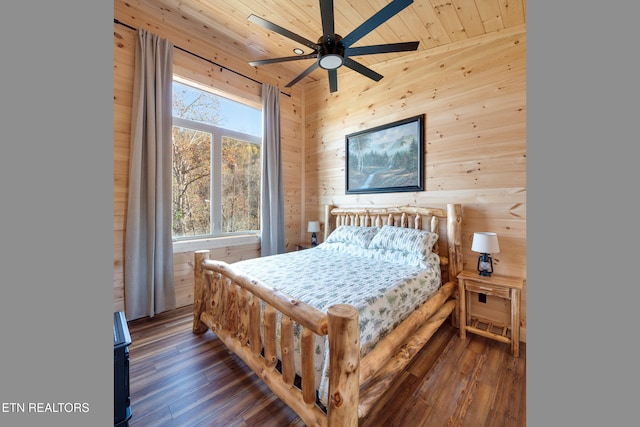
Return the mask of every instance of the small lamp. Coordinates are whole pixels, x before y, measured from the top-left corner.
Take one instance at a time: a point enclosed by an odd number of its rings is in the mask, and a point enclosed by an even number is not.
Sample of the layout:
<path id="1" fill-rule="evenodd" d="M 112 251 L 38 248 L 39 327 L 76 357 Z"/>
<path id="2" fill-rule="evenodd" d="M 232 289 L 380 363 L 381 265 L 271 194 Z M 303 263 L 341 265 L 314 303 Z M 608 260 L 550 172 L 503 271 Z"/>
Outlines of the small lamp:
<path id="1" fill-rule="evenodd" d="M 497 235 L 496 233 L 488 232 L 476 232 L 474 235 L 471 250 L 482 254 L 478 258 L 477 268 L 480 276 L 490 276 L 493 271 L 492 259 L 489 254 L 499 253 L 499 247 Z"/>
<path id="2" fill-rule="evenodd" d="M 320 225 L 319 221 L 309 221 L 308 224 L 308 229 L 307 231 L 312 233 L 311 244 L 312 248 L 313 247 L 317 246 L 317 237 L 316 232 L 320 232 Z"/>

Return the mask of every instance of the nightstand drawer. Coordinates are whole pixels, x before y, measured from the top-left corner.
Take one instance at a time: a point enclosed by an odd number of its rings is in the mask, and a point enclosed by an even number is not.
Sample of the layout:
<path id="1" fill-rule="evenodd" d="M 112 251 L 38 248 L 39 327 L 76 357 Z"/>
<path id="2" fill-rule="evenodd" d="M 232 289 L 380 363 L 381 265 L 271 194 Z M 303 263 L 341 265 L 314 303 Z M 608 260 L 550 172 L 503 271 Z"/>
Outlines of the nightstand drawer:
<path id="1" fill-rule="evenodd" d="M 494 286 L 487 284 L 475 282 L 471 279 L 466 279 L 466 290 L 468 291 L 490 295 L 508 299 L 510 299 L 510 289 L 499 286 Z"/>

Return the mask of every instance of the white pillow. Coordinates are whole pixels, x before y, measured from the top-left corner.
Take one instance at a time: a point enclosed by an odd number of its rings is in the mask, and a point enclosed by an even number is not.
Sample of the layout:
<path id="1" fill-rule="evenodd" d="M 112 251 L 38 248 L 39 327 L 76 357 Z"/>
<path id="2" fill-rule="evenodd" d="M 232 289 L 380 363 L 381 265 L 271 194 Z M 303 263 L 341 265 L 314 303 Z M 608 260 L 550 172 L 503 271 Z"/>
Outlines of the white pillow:
<path id="1" fill-rule="evenodd" d="M 369 256 L 367 249 L 368 245 L 381 228 L 377 227 L 342 226 L 341 226 L 340 226 L 330 234 L 325 242 L 319 245 L 325 249 L 360 256 L 362 255 Z"/>
<path id="2" fill-rule="evenodd" d="M 329 235 L 326 241 L 328 243 L 338 243 L 336 242 L 355 245 L 367 248 L 369 244 L 377 233 L 381 230 L 377 227 L 342 226 L 340 226 Z"/>
<path id="3" fill-rule="evenodd" d="M 432 251 L 434 245 L 438 238 L 438 234 L 425 230 L 384 225 L 371 241 L 368 247 L 372 252 L 373 258 L 409 265 L 420 267 L 426 267 L 427 263 L 426 258 Z"/>

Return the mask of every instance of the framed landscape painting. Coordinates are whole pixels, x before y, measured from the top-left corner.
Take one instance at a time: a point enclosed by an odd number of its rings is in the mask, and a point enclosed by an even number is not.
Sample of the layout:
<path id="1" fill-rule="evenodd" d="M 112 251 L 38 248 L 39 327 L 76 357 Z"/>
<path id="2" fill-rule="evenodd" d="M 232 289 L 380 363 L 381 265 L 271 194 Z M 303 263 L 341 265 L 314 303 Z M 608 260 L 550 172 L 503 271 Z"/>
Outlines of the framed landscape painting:
<path id="1" fill-rule="evenodd" d="M 424 114 L 351 134 L 346 136 L 346 194 L 424 191 L 423 175 L 424 163 Z"/>

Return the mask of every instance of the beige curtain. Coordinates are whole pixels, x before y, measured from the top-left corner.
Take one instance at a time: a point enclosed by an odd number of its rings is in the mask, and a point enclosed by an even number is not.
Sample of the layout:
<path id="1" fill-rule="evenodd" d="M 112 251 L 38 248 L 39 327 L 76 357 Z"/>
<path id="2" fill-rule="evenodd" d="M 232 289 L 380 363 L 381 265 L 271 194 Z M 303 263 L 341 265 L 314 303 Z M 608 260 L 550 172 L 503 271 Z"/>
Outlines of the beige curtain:
<path id="1" fill-rule="evenodd" d="M 172 43 L 139 28 L 135 50 L 135 71 L 133 92 L 128 204 L 125 245 L 125 313 L 128 320 L 153 315 L 171 309 L 176 307 L 173 270 L 171 194 L 172 140 Z"/>
<path id="2" fill-rule="evenodd" d="M 280 94 L 278 87 L 263 82 L 262 90 L 263 134 L 262 153 L 261 230 L 261 256 L 273 255 L 285 252 L 284 217 L 284 203 L 281 158 L 280 108 L 279 98 Z"/>

